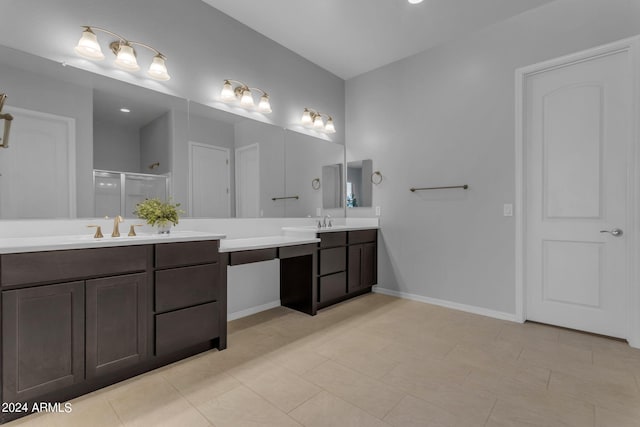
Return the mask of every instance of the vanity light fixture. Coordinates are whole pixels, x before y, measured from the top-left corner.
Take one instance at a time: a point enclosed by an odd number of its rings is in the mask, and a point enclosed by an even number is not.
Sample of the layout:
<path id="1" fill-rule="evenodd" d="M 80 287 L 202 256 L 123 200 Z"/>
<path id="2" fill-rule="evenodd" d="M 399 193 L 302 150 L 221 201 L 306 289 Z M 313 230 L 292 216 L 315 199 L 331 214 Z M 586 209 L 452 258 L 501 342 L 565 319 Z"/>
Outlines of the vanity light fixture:
<path id="1" fill-rule="evenodd" d="M 253 88 L 240 81 L 232 79 L 225 79 L 224 82 L 220 97 L 223 102 L 230 103 L 239 100 L 241 106 L 246 109 L 255 109 L 262 113 L 271 113 L 272 111 L 269 99 L 269 95 L 263 90 L 259 88 Z M 257 108 L 256 108 L 253 96 L 253 91 L 258 91 L 262 94 L 259 102 Z M 238 85 L 234 88 L 233 83 Z"/>
<path id="2" fill-rule="evenodd" d="M 330 115 L 316 111 L 310 108 L 304 108 L 303 114 L 301 120 L 301 124 L 306 127 L 325 132 L 325 133 L 332 134 L 336 132 L 334 124 L 333 119 Z M 323 115 L 327 119 L 325 124 L 323 119 Z"/>
<path id="3" fill-rule="evenodd" d="M 137 62 L 137 54 L 133 46 L 140 46 L 150 50 L 155 53 L 147 72 L 150 77 L 156 80 L 162 81 L 166 81 L 170 79 L 166 66 L 166 56 L 161 53 L 156 49 L 146 44 L 128 40 L 121 36 L 115 33 L 105 29 L 97 27 L 83 26 L 84 30 L 80 39 L 74 50 L 79 55 L 88 59 L 95 60 L 103 60 L 105 57 L 103 53 L 94 31 L 103 32 L 119 39 L 110 43 L 109 46 L 111 50 L 116 57 L 114 64 L 118 67 L 127 71 L 133 72 L 138 71 L 140 67 Z"/>
<path id="4" fill-rule="evenodd" d="M 407 1 L 411 4 L 418 4 L 422 2 L 424 0 L 409 0 Z"/>

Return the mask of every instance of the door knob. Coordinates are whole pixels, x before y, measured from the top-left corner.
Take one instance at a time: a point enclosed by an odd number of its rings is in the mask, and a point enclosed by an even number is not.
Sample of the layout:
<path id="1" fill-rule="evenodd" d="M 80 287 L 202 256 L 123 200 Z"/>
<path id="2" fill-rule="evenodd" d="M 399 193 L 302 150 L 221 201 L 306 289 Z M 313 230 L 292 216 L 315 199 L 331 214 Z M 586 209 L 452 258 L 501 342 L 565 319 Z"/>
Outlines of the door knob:
<path id="1" fill-rule="evenodd" d="M 611 230 L 601 230 L 600 233 L 609 233 L 612 235 L 617 237 L 622 235 L 623 233 L 623 231 L 622 230 L 618 228 L 615 228 Z"/>

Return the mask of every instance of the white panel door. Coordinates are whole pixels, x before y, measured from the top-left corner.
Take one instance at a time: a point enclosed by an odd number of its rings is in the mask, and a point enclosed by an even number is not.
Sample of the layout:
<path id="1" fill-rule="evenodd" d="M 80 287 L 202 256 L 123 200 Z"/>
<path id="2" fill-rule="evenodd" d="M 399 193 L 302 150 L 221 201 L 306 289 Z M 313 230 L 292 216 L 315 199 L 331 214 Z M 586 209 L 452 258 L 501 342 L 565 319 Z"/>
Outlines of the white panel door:
<path id="1" fill-rule="evenodd" d="M 14 116 L 10 138 L 11 144 L 9 148 L 0 150 L 0 219 L 31 218 L 67 218 L 76 216 L 75 199 L 75 119 L 16 108 L 5 108 Z"/>
<path id="2" fill-rule="evenodd" d="M 526 77 L 524 89 L 525 229 L 525 253 L 526 319 L 617 337 L 627 337 L 627 260 L 626 235 L 605 232 L 616 229 L 627 230 L 627 150 L 630 145 L 633 106 L 632 91 L 633 85 L 628 51 L 619 51 L 577 62 L 554 67 Z"/>
<path id="3" fill-rule="evenodd" d="M 235 149 L 236 205 L 236 217 L 241 218 L 249 218 L 262 216 L 260 210 L 260 180 L 259 157 L 259 148 L 258 143 Z"/>
<path id="4" fill-rule="evenodd" d="M 230 178 L 229 149 L 189 141 L 190 187 L 190 212 L 193 217 L 209 217 L 226 218 L 230 216 Z"/>

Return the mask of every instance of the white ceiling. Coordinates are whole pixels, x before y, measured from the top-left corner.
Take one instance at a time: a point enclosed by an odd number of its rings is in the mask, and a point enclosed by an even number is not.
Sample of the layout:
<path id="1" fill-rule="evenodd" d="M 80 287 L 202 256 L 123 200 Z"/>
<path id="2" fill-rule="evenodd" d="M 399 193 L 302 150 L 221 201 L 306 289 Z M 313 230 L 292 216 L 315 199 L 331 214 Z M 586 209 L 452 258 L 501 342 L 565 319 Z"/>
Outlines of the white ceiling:
<path id="1" fill-rule="evenodd" d="M 203 1 L 314 63 L 344 79 L 350 78 L 457 38 L 554 0 L 426 0 L 415 6 L 404 0 L 204 0 Z"/>

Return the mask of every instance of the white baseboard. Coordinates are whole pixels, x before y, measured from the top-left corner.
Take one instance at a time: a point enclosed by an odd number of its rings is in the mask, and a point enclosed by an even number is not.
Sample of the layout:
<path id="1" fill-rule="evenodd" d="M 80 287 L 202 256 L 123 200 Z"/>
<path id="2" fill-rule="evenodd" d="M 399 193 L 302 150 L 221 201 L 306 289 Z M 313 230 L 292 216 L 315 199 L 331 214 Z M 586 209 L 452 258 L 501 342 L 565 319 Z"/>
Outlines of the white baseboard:
<path id="1" fill-rule="evenodd" d="M 373 291 L 382 294 L 401 298 L 440 306 L 461 311 L 514 322 L 518 322 L 515 314 L 502 312 L 480 307 L 443 300 L 392 290 L 382 288 L 378 286 L 374 286 Z"/>
<path id="2" fill-rule="evenodd" d="M 227 321 L 231 321 L 245 317 L 280 306 L 282 301 L 278 300 L 264 304 L 246 309 L 227 314 Z"/>

